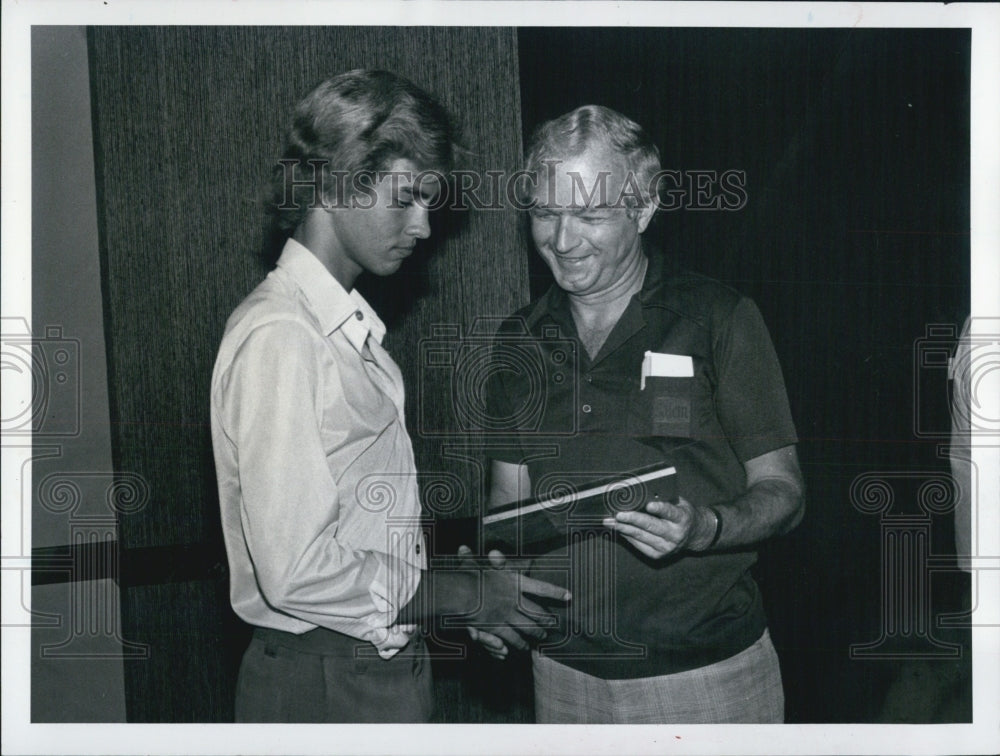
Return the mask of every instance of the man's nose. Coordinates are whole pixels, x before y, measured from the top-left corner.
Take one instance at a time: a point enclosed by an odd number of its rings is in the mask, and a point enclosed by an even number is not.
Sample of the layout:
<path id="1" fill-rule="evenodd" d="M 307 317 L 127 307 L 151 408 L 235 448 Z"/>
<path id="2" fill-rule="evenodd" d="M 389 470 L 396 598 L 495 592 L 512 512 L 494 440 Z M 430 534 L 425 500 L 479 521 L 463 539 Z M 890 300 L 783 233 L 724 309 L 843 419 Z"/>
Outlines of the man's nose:
<path id="1" fill-rule="evenodd" d="M 570 251 L 578 244 L 578 237 L 573 227 L 572 217 L 564 215 L 559 217 L 558 225 L 555 230 L 554 249 L 559 253 L 564 253 Z"/>
<path id="2" fill-rule="evenodd" d="M 412 209 L 406 231 L 410 235 L 416 238 L 425 239 L 429 237 L 431 233 L 429 221 L 429 210 L 420 206 L 415 204 Z"/>

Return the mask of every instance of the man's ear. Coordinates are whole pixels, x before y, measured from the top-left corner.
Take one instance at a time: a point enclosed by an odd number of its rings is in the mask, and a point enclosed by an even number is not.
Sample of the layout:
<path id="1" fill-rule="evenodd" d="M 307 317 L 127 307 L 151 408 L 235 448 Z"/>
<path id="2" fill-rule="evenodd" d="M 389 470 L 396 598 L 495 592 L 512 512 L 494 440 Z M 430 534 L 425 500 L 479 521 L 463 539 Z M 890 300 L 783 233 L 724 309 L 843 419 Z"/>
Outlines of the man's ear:
<path id="1" fill-rule="evenodd" d="M 325 187 L 320 199 L 322 209 L 328 212 L 345 208 L 349 205 L 340 204 L 346 200 L 342 197 L 346 192 L 338 191 L 338 187 L 334 186 L 329 188 Z"/>
<path id="2" fill-rule="evenodd" d="M 637 213 L 636 220 L 638 233 L 640 234 L 644 232 L 648 226 L 656 210 L 656 203 L 651 201 L 646 206 L 635 209 L 633 212 Z"/>

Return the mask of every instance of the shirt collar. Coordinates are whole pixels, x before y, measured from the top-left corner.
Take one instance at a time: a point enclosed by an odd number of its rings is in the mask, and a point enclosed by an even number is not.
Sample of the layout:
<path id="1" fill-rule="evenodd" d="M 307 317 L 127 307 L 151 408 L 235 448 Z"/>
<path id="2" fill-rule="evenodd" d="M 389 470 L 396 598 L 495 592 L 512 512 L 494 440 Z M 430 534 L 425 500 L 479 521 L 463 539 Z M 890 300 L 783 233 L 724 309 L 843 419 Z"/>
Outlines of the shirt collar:
<path id="1" fill-rule="evenodd" d="M 658 302 L 657 296 L 676 264 L 668 260 L 667 255 L 657 247 L 643 242 L 642 249 L 648 260 L 646 273 L 638 297 L 641 306 L 647 306 Z M 526 319 L 528 328 L 532 329 L 546 314 L 562 326 L 568 324 L 571 318 L 568 296 L 557 284 L 553 284 L 547 292 L 538 300 Z"/>
<path id="2" fill-rule="evenodd" d="M 342 328 L 345 335 L 360 352 L 369 334 L 380 344 L 386 332 L 385 325 L 360 293 L 355 289 L 348 293 L 312 252 L 291 237 L 286 242 L 278 262 L 277 266 L 289 275 L 305 296 L 317 318 L 325 335 L 329 335 Z"/>
<path id="3" fill-rule="evenodd" d="M 643 306 L 656 305 L 661 301 L 660 293 L 669 280 L 679 272 L 678 260 L 676 255 L 669 255 L 657 246 L 644 244 L 644 251 L 648 260 L 648 265 L 642 288 L 638 295 L 639 301 Z"/>

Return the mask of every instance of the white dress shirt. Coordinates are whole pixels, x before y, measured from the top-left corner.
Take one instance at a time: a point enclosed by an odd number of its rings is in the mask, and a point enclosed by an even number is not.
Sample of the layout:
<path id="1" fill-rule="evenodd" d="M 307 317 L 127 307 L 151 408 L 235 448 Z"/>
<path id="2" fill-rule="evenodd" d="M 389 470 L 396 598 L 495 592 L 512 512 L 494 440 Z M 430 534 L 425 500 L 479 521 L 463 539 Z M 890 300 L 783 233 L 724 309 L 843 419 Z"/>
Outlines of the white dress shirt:
<path id="1" fill-rule="evenodd" d="M 239 305 L 228 321 L 213 373 L 211 392 L 211 423 L 223 529 L 229 562 L 231 602 L 236 613 L 249 624 L 299 634 L 321 626 L 373 643 L 383 657 L 389 657 L 407 642 L 414 627 L 395 624 L 399 609 L 413 596 L 426 562 L 419 519 L 420 507 L 413 453 L 404 418 L 404 391 L 399 368 L 380 344 L 386 328 L 358 291 L 347 292 L 306 247 L 289 239 L 274 271 Z"/>

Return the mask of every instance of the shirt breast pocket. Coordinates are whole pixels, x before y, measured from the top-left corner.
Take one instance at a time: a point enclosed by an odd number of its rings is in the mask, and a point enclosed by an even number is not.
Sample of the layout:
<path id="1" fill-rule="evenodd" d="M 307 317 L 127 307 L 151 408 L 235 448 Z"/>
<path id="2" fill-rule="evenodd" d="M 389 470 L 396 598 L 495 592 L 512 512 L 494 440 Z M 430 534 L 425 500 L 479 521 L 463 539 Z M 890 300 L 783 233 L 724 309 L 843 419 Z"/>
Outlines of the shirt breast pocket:
<path id="1" fill-rule="evenodd" d="M 645 388 L 637 392 L 629 410 L 629 433 L 634 436 L 659 436 L 689 438 L 693 437 L 692 426 L 695 378 L 686 377 L 647 377 Z"/>

